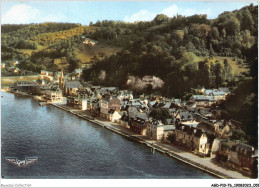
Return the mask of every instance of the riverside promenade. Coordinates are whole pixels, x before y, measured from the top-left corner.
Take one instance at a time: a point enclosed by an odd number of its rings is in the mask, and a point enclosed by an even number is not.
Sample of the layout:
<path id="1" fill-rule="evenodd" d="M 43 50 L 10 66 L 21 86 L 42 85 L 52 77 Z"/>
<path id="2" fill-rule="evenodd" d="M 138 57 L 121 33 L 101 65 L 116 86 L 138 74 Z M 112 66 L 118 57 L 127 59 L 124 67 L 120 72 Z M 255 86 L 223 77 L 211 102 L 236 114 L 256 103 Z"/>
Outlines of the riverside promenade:
<path id="1" fill-rule="evenodd" d="M 146 136 L 139 135 L 124 127 L 116 123 L 113 123 L 107 120 L 96 116 L 94 120 L 89 112 L 80 110 L 64 104 L 52 104 L 52 105 L 69 112 L 79 117 L 110 130 L 127 138 L 138 142 L 147 146 L 151 148 L 151 152 L 154 152 L 156 150 L 180 161 L 186 164 L 202 170 L 206 172 L 219 178 L 226 179 L 249 179 L 249 177 L 245 176 L 240 173 L 225 167 L 218 163 L 215 159 L 209 158 L 204 158 L 193 154 L 182 149 L 178 147 L 153 140 Z"/>
<path id="2" fill-rule="evenodd" d="M 107 120 L 96 116 L 94 120 L 91 115 L 88 111 L 83 111 L 72 107 L 65 104 L 55 103 L 49 103 L 52 105 L 63 110 L 73 114 L 81 118 L 91 122 L 99 126 L 101 126 L 127 138 L 150 147 L 152 152 L 156 150 L 180 161 L 188 165 L 192 166 L 210 174 L 222 179 L 248 179 L 250 178 L 238 172 L 225 167 L 219 163 L 215 159 L 209 158 L 205 158 L 198 156 L 186 151 L 181 148 L 150 139 L 149 137 L 140 135 L 135 133 L 128 129 L 116 123 L 113 123 Z M 23 92 L 13 93 L 14 94 L 21 95 L 30 97 L 36 99 L 31 95 Z M 2 89 L 0 91 L 9 92 L 7 89 Z"/>

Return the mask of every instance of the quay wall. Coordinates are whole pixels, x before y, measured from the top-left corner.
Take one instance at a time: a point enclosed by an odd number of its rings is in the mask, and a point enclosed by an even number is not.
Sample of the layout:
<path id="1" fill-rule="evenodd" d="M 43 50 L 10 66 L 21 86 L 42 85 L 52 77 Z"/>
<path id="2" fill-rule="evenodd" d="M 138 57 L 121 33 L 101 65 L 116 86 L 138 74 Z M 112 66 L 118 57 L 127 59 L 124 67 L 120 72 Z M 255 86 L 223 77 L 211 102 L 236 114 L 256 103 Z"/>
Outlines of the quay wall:
<path id="1" fill-rule="evenodd" d="M 208 167 L 205 165 L 198 163 L 195 162 L 181 156 L 176 152 L 169 150 L 158 145 L 152 144 L 146 140 L 137 136 L 133 135 L 130 135 L 129 133 L 111 126 L 106 125 L 106 124 L 96 120 L 91 117 L 77 113 L 76 111 L 65 108 L 57 104 L 51 103 L 50 104 L 62 110 L 66 111 L 79 117 L 95 124 L 103 127 L 107 129 L 120 135 L 124 136 L 129 139 L 133 140 L 139 143 L 143 144 L 148 147 L 150 147 L 153 152 L 156 151 L 160 152 L 180 161 L 181 162 L 201 170 L 221 179 L 233 179 L 234 177 L 229 176 L 226 174 L 221 172 L 221 171 Z M 34 98 L 33 96 L 25 93 L 14 93 L 12 94 L 22 95 Z M 3 91 L 11 93 L 10 91 L 2 90 Z M 223 171 L 225 170 L 224 168 Z"/>

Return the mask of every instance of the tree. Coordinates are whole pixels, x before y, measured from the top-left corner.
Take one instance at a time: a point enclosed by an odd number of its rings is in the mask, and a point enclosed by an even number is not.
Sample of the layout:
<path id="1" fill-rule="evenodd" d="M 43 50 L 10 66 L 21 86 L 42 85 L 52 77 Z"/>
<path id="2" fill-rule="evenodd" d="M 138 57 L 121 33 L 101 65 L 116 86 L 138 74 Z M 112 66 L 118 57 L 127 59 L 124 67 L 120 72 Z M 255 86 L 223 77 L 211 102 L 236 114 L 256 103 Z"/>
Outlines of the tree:
<path id="1" fill-rule="evenodd" d="M 69 72 L 72 72 L 76 69 L 80 67 L 80 63 L 79 62 L 75 57 L 69 57 L 68 59 L 69 65 L 68 70 L 69 68 Z"/>
<path id="2" fill-rule="evenodd" d="M 171 116 L 169 110 L 167 109 L 157 108 L 159 109 L 153 109 L 149 115 L 149 116 L 155 118 L 153 119 L 161 120 L 163 122 L 167 121 L 165 120 L 172 117 Z"/>
<path id="3" fill-rule="evenodd" d="M 167 23 L 169 21 L 169 17 L 165 16 L 167 15 L 162 14 L 158 14 L 154 19 L 154 23 L 155 21 L 157 25 L 158 24 Z"/>
<path id="4" fill-rule="evenodd" d="M 224 81 L 224 75 L 225 77 L 224 73 L 225 69 L 224 70 L 224 65 L 222 63 L 218 62 L 217 62 L 214 67 L 214 71 L 216 79 L 216 87 L 219 87 Z"/>
<path id="5" fill-rule="evenodd" d="M 232 134 L 231 139 L 234 140 L 240 140 L 241 142 L 245 142 L 246 138 L 246 135 L 244 131 L 240 129 L 234 129 L 233 131 L 232 129 Z"/>
<path id="6" fill-rule="evenodd" d="M 212 38 L 217 39 L 219 39 L 219 32 L 217 27 L 213 27 L 211 30 L 211 34 Z"/>

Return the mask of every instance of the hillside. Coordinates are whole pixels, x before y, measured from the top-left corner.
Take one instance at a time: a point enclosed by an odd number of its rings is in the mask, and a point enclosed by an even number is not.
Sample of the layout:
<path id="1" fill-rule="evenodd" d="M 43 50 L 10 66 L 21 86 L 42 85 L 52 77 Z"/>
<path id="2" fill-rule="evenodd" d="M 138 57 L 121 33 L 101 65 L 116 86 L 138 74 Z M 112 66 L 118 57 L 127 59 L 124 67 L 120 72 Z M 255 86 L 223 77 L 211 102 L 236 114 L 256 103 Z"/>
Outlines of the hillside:
<path id="1" fill-rule="evenodd" d="M 146 75 L 152 75 L 160 78 L 165 83 L 160 89 L 145 91 L 146 92 L 159 92 L 166 96 L 182 97 L 185 93 L 190 92 L 191 88 L 195 88 L 199 85 L 203 85 L 207 88 L 215 88 L 223 86 L 234 87 L 241 77 L 245 76 L 249 76 L 249 68 L 248 56 L 245 52 L 256 44 L 258 38 L 257 34 L 258 22 L 257 18 L 258 12 L 258 6 L 251 5 L 232 12 L 225 12 L 221 14 L 215 20 L 209 20 L 206 15 L 196 15 L 185 17 L 180 15 L 170 18 L 162 14 L 156 16 L 152 22 L 139 22 L 135 24 L 126 26 L 127 30 L 118 31 L 118 27 L 112 22 L 100 22 L 93 25 L 102 28 L 98 32 L 94 33 L 93 37 L 99 36 L 96 34 L 110 28 L 110 37 L 107 41 L 117 43 L 122 40 L 123 51 L 114 56 L 98 61 L 93 65 L 91 69 L 85 71 L 84 79 L 91 80 L 96 84 L 117 86 L 123 88 L 127 88 L 126 82 L 129 76 L 142 77 Z M 106 74 L 106 79 L 101 80 L 99 76 L 101 72 Z M 127 36 L 134 36 L 128 39 Z"/>
<path id="2" fill-rule="evenodd" d="M 53 44 L 61 40 L 69 38 L 76 36 L 79 36 L 85 33 L 94 33 L 97 28 L 96 27 L 80 26 L 68 30 L 64 30 L 56 32 L 45 33 L 37 35 L 32 41 L 34 41 L 41 45 L 48 45 Z"/>
<path id="3" fill-rule="evenodd" d="M 241 9 L 221 14 L 215 20 L 209 20 L 206 15 L 195 15 L 187 17 L 179 15 L 171 18 L 161 14 L 156 16 L 153 21 L 148 22 L 126 23 L 119 21 L 99 21 L 89 26 L 83 26 L 79 24 L 63 23 L 52 23 L 21 25 L 2 25 L 2 61 L 6 62 L 14 60 L 20 61 L 20 68 L 36 72 L 45 69 L 57 70 L 62 68 L 71 73 L 75 68 L 88 67 L 83 78 L 87 80 L 93 80 L 98 84 L 108 85 L 115 84 L 120 87 L 126 87 L 126 80 L 129 75 L 140 77 L 147 75 L 153 75 L 162 79 L 165 84 L 159 91 L 165 95 L 180 97 L 187 91 L 200 85 L 207 87 L 232 86 L 242 76 L 249 73 L 247 58 L 244 52 L 257 42 L 257 17 L 258 7 L 251 5 Z M 97 41 L 97 45 L 91 46 L 82 44 L 86 38 Z M 108 79 L 98 80 L 101 70 L 105 71 Z"/>
<path id="4" fill-rule="evenodd" d="M 82 66 L 90 66 L 94 59 L 100 59 L 114 54 L 122 49 L 122 48 L 104 44 L 102 45 L 89 46 L 82 44 L 86 36 L 89 36 L 96 32 L 98 28 L 94 26 L 82 26 L 78 24 L 64 23 L 45 23 L 43 24 L 17 25 L 2 25 L 2 52 L 1 56 L 2 62 L 9 64 L 13 61 L 18 60 L 20 63 L 19 68 L 25 70 L 37 72 L 39 73 L 41 69 L 46 69 L 55 70 L 63 68 L 64 70 L 71 71 Z"/>
<path id="5" fill-rule="evenodd" d="M 88 64 L 94 61 L 95 58 L 102 58 L 106 56 L 111 56 L 109 55 L 115 54 L 121 50 L 121 48 L 117 47 L 115 47 L 107 45 L 100 45 L 98 44 L 94 46 L 90 46 L 83 44 L 82 43 L 79 47 L 79 49 L 76 54 L 77 54 L 77 56 L 82 63 L 83 64 Z"/>
<path id="6" fill-rule="evenodd" d="M 18 66 L 24 74 L 39 73 L 42 69 L 55 70 L 62 69 L 66 72 L 72 72 L 77 68 L 86 68 L 83 72 L 83 79 L 97 85 L 114 86 L 125 89 L 130 87 L 127 83 L 128 79 L 140 80 L 146 76 L 152 76 L 158 80 L 157 87 L 152 86 L 135 88 L 134 93 L 156 93 L 168 97 L 188 99 L 191 94 L 191 90 L 199 85 L 207 88 L 230 87 L 233 91 L 232 95 L 222 107 L 225 116 L 229 118 L 233 117 L 244 123 L 244 130 L 251 136 L 250 141 L 253 145 L 257 144 L 256 132 L 257 128 L 257 101 L 258 91 L 257 87 L 258 69 L 258 7 L 252 4 L 237 10 L 222 13 L 215 19 L 207 19 L 207 15 L 180 16 L 168 17 L 162 14 L 157 15 L 152 21 L 145 22 L 127 23 L 120 21 L 99 21 L 88 26 L 70 23 L 52 23 L 21 25 L 2 25 L 1 61 L 10 67 L 12 62 L 16 60 L 20 62 Z M 2 69 L 3 75 L 11 75 L 6 69 Z"/>

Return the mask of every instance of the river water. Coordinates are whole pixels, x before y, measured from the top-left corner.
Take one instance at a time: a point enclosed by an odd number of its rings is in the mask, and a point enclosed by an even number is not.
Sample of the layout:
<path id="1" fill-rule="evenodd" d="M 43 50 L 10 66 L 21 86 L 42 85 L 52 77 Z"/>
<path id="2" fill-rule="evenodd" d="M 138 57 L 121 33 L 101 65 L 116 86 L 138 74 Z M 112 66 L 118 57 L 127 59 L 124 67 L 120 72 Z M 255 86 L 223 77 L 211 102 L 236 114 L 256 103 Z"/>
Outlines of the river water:
<path id="1" fill-rule="evenodd" d="M 158 152 L 152 153 L 150 149 L 143 145 L 127 139 L 108 130 L 81 119 L 69 113 L 50 105 L 44 106 L 39 106 L 37 102 L 29 98 L 2 92 L 1 105 L 1 147 L 2 151 L 1 164 L 1 173 L 3 178 L 39 178 L 41 179 L 46 178 L 50 179 L 59 178 L 70 178 L 74 179 L 81 178 L 127 178 L 144 179 L 148 178 L 159 179 L 163 178 L 180 179 L 197 179 L 214 178 L 206 173 L 182 163 Z M 27 167 L 20 168 L 7 163 L 3 157 L 17 157 L 22 160 L 25 157 L 35 156 L 39 157 L 37 163 Z"/>

